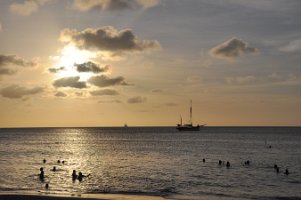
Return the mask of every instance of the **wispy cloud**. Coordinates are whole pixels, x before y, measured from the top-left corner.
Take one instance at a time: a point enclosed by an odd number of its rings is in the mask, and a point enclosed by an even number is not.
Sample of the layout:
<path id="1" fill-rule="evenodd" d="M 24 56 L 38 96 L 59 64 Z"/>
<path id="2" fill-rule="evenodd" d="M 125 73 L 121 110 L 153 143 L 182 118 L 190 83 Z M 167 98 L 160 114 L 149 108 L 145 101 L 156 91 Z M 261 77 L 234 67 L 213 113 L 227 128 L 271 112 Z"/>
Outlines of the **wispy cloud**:
<path id="1" fill-rule="evenodd" d="M 55 96 L 58 97 L 66 97 L 68 95 L 60 91 L 56 93 Z"/>
<path id="2" fill-rule="evenodd" d="M 247 54 L 254 53 L 258 52 L 258 49 L 253 47 L 250 47 L 247 42 L 244 41 L 240 39 L 234 37 L 212 48 L 209 52 L 209 54 L 213 57 L 223 59 L 232 60 L 242 55 Z"/>
<path id="3" fill-rule="evenodd" d="M 126 101 L 130 104 L 133 104 L 142 103 L 147 101 L 147 98 L 145 97 L 137 96 L 135 97 L 130 98 Z"/>
<path id="4" fill-rule="evenodd" d="M 254 76 L 249 75 L 247 76 L 231 77 L 227 77 L 226 80 L 227 83 L 230 84 L 248 84 L 253 83 L 258 79 Z"/>
<path id="5" fill-rule="evenodd" d="M 122 103 L 122 101 L 118 100 L 99 100 L 98 103 Z"/>
<path id="6" fill-rule="evenodd" d="M 160 0 L 74 0 L 73 4 L 73 8 L 80 11 L 99 10 L 115 10 L 134 9 L 145 9 L 158 5 L 160 2 Z"/>
<path id="7" fill-rule="evenodd" d="M 4 97 L 8 98 L 17 99 L 21 98 L 25 96 L 28 96 L 37 94 L 43 92 L 44 89 L 41 87 L 37 87 L 27 88 L 22 86 L 16 85 L 12 85 L 1 89 L 0 92 L 0 94 Z"/>
<path id="8" fill-rule="evenodd" d="M 152 89 L 151 92 L 154 93 L 163 93 L 163 90 L 161 89 Z"/>
<path id="9" fill-rule="evenodd" d="M 120 94 L 115 90 L 111 89 L 104 89 L 102 90 L 98 90 L 92 91 L 89 93 L 93 96 L 102 96 L 106 95 L 115 96 Z"/>
<path id="10" fill-rule="evenodd" d="M 301 50 L 301 39 L 297 39 L 297 40 L 290 41 L 288 44 L 282 47 L 281 46 L 279 50 L 283 52 L 287 52 L 289 53 L 296 52 L 300 52 Z"/>
<path id="11" fill-rule="evenodd" d="M 50 0 L 26 0 L 21 3 L 12 3 L 9 7 L 9 8 L 12 13 L 24 16 L 28 16 L 35 12 L 39 9 L 39 7 L 43 5 Z"/>

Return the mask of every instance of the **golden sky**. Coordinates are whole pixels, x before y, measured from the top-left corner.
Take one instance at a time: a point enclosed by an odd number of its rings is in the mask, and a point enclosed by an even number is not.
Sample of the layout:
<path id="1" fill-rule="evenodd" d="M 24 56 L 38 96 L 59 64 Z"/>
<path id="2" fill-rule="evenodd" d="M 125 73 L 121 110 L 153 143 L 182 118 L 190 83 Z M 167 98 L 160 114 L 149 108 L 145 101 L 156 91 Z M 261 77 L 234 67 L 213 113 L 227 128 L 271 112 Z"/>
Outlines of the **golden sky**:
<path id="1" fill-rule="evenodd" d="M 173 126 L 178 123 L 181 115 L 186 122 L 189 116 L 189 101 L 193 100 L 193 123 L 198 124 L 207 124 L 211 126 L 249 126 L 301 126 L 301 24 L 300 0 L 283 1 L 255 0 L 251 1 L 229 0 L 191 0 L 187 1 L 167 0 L 22 0 L 6 0 L 0 2 L 0 127 L 99 126 L 122 126 L 126 123 L 130 126 Z"/>

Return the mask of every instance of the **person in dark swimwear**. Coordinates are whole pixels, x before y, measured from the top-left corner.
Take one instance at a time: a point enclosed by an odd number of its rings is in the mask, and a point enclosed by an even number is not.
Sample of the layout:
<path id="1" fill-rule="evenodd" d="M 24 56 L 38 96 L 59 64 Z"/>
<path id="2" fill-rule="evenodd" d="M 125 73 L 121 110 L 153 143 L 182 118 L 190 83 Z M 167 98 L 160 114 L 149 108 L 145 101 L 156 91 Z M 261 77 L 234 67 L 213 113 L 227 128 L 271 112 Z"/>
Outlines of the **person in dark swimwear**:
<path id="1" fill-rule="evenodd" d="M 43 167 L 41 171 L 40 169 L 40 173 L 39 176 L 40 180 L 44 180 L 45 176 L 44 175 Z"/>
<path id="2" fill-rule="evenodd" d="M 76 170 L 73 170 L 72 175 L 72 180 L 76 180 L 78 176 L 77 177 Z"/>
<path id="3" fill-rule="evenodd" d="M 82 172 L 79 172 L 78 179 L 79 181 L 83 181 L 81 180 L 85 177 L 91 176 L 90 175 L 89 173 L 87 176 L 82 174 Z"/>

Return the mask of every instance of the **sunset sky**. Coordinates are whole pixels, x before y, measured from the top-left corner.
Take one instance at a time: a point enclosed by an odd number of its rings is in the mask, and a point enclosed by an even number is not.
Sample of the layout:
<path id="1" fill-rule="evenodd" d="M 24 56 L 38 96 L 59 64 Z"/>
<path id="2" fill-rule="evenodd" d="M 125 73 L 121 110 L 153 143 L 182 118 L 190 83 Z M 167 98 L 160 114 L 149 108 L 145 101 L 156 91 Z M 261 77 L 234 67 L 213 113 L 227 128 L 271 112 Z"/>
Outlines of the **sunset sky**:
<path id="1" fill-rule="evenodd" d="M 206 124 L 211 126 L 254 125 L 301 126 L 301 0 L 102 0 L 2 0 L 0 6 L 0 127 L 89 126 L 122 126 L 126 123 L 130 126 L 172 126 L 178 123 L 181 115 L 186 122 L 189 116 L 189 101 L 193 101 L 193 120 L 195 124 Z"/>

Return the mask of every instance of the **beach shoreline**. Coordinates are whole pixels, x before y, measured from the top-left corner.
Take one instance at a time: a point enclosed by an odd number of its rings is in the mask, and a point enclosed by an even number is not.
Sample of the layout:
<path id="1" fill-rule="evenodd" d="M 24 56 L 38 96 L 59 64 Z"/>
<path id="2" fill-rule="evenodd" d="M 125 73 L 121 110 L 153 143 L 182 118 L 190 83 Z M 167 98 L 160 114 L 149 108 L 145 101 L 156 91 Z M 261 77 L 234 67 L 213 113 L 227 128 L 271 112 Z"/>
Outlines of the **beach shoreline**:
<path id="1" fill-rule="evenodd" d="M 68 194 L 61 194 L 30 192 L 8 192 L 2 193 L 1 191 L 0 195 L 0 199 L 3 200 L 41 200 L 39 199 L 46 200 L 166 200 L 166 198 L 159 196 L 140 195 L 128 194 Z"/>

